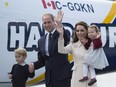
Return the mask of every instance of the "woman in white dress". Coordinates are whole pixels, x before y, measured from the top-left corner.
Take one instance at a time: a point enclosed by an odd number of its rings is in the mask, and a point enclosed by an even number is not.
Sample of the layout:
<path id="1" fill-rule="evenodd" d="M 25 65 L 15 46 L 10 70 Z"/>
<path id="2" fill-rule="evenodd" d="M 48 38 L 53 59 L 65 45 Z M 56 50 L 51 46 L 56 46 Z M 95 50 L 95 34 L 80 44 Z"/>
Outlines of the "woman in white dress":
<path id="1" fill-rule="evenodd" d="M 96 76 L 94 68 L 98 69 L 102 69 L 108 66 L 109 65 L 107 60 L 106 56 L 102 47 L 102 42 L 100 36 L 98 27 L 95 25 L 91 25 L 90 27 L 89 25 L 88 32 L 88 37 L 89 37 L 91 41 L 88 42 L 90 42 L 90 46 L 88 48 L 90 49 L 88 49 L 84 59 L 83 70 L 83 78 L 78 81 L 82 82 L 88 80 L 88 76 L 87 75 L 88 71 L 90 72 L 91 80 L 88 84 L 89 85 L 93 85 L 97 80 L 96 81 Z"/>
<path id="2" fill-rule="evenodd" d="M 58 52 L 64 54 L 66 54 L 71 53 L 73 57 L 74 65 L 72 68 L 73 71 L 72 76 L 71 83 L 71 87 L 97 87 L 97 84 L 96 83 L 91 86 L 88 85 L 88 82 L 91 80 L 89 79 L 83 82 L 79 82 L 79 81 L 83 76 L 83 67 L 84 57 L 87 51 L 86 47 L 84 46 L 87 44 L 88 40 L 87 32 L 88 30 L 88 26 L 85 22 L 81 21 L 79 22 L 75 25 L 75 29 L 74 38 L 73 38 L 71 43 L 64 47 L 64 41 L 63 34 L 63 30 L 61 26 L 57 26 L 57 31 L 59 32 L 58 47 Z M 89 73 L 88 74 L 90 77 Z"/>

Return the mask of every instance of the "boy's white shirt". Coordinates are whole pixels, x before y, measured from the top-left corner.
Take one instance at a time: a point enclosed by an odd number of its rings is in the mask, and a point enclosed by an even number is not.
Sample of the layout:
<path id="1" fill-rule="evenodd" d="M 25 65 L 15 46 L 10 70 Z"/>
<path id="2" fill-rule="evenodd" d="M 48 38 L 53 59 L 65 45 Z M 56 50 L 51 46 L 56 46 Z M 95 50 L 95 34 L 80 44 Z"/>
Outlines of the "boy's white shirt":
<path id="1" fill-rule="evenodd" d="M 25 60 L 23 63 L 19 64 L 19 65 L 23 66 L 27 65 L 26 64 Z"/>

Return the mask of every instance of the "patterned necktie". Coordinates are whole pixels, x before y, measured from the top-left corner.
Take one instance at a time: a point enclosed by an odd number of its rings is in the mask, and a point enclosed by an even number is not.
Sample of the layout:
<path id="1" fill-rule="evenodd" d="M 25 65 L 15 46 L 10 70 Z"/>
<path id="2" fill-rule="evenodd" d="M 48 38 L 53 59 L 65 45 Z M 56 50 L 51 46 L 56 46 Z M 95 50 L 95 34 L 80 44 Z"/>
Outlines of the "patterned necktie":
<path id="1" fill-rule="evenodd" d="M 52 45 L 52 35 L 53 34 L 49 33 L 48 44 L 48 48 L 49 56 L 51 51 Z"/>

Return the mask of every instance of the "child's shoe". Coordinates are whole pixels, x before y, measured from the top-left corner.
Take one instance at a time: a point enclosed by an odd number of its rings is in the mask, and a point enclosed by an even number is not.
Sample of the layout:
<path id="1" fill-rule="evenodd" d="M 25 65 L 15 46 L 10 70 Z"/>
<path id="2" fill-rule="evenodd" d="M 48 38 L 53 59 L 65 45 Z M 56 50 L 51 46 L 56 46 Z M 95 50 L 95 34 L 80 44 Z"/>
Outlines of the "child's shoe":
<path id="1" fill-rule="evenodd" d="M 93 80 L 92 78 L 88 84 L 90 86 L 97 82 L 96 78 L 93 78 Z"/>
<path id="2" fill-rule="evenodd" d="M 87 76 L 83 77 L 83 78 L 78 81 L 81 82 L 88 80 L 88 76 Z"/>

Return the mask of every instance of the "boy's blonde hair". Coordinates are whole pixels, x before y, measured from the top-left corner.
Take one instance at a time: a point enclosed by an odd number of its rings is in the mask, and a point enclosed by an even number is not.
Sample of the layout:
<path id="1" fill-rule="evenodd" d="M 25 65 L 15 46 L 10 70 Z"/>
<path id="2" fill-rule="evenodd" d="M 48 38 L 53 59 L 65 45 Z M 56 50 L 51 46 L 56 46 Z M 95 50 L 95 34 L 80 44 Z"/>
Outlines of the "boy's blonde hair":
<path id="1" fill-rule="evenodd" d="M 27 53 L 25 49 L 20 47 L 21 48 L 17 48 L 17 49 L 13 51 L 16 53 L 25 57 L 27 57 Z"/>
<path id="2" fill-rule="evenodd" d="M 97 32 L 99 32 L 99 28 L 95 25 L 91 25 L 87 28 L 92 28 Z"/>

